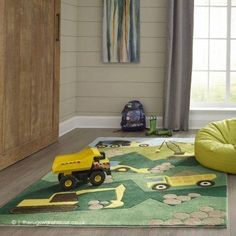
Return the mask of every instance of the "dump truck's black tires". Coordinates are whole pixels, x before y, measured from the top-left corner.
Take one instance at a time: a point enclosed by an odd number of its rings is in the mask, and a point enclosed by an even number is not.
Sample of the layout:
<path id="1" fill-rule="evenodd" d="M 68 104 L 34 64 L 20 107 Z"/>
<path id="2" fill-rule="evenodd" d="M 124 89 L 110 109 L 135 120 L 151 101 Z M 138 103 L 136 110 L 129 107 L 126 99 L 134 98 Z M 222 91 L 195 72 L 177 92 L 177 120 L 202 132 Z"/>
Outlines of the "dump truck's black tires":
<path id="1" fill-rule="evenodd" d="M 61 172 L 59 175 L 58 173 L 58 180 L 60 183 L 61 178 L 64 176 Z"/>
<path id="2" fill-rule="evenodd" d="M 77 186 L 77 180 L 74 176 L 70 175 L 65 176 L 63 175 L 60 180 L 60 184 L 62 189 L 68 191 L 76 188 Z"/>
<path id="3" fill-rule="evenodd" d="M 90 183 L 94 186 L 98 186 L 102 184 L 104 182 L 105 178 L 105 173 L 102 171 L 93 171 L 90 176 L 89 179 Z"/>

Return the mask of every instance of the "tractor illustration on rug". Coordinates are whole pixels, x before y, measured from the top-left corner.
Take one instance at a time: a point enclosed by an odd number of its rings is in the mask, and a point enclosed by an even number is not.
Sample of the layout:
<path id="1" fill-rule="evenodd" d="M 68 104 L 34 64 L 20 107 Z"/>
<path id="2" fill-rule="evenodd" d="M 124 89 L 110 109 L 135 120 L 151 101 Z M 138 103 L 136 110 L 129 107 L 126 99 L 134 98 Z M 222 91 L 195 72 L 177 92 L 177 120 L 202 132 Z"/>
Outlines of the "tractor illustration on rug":
<path id="1" fill-rule="evenodd" d="M 56 157 L 53 163 L 52 167 L 52 171 L 54 174 L 58 174 L 58 180 L 63 190 L 68 190 L 75 189 L 78 183 L 86 183 L 90 182 L 93 186 L 97 186 L 101 185 L 104 181 L 107 175 L 111 175 L 110 166 L 109 160 L 105 157 L 105 153 L 102 152 L 100 153 L 97 148 L 87 147 L 78 153 L 72 154 L 61 155 Z"/>
<path id="2" fill-rule="evenodd" d="M 151 181 L 147 182 L 148 187 L 154 189 L 152 190 L 157 190 L 162 191 L 170 188 L 171 187 L 179 187 L 186 186 L 197 185 L 201 187 L 209 187 L 214 185 L 216 183 L 212 180 L 218 177 L 214 174 L 198 174 L 200 175 L 180 176 L 174 176 L 168 177 L 170 176 L 164 176 L 150 177 Z"/>
<path id="3" fill-rule="evenodd" d="M 112 188 L 107 188 L 89 189 L 81 190 L 70 192 L 59 192 L 54 194 L 48 198 L 42 199 L 25 199 L 20 202 L 17 206 L 11 209 L 11 213 L 24 213 L 22 214 L 30 213 L 34 213 L 57 212 L 61 212 L 72 211 L 76 209 L 80 205 L 78 200 L 79 196 L 86 194 L 93 193 L 105 192 L 114 191 L 116 198 L 110 201 L 104 208 L 108 209 L 112 209 L 122 207 L 125 203 L 122 201 L 124 193 L 126 189 L 124 185 L 120 185 Z"/>

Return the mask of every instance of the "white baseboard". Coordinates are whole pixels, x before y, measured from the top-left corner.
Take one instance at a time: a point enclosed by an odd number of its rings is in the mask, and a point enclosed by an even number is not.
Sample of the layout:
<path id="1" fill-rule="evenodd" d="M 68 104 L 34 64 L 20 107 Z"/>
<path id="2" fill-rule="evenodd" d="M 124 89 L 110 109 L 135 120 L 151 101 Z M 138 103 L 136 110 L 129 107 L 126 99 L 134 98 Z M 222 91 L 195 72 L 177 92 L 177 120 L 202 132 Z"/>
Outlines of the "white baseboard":
<path id="1" fill-rule="evenodd" d="M 59 137 L 67 133 L 76 128 L 109 128 L 118 129 L 120 128 L 121 116 L 75 116 L 65 121 L 60 123 L 59 133 Z M 162 118 L 158 116 L 157 121 L 159 126 L 159 128 L 162 123 Z M 147 127 L 149 127 L 148 116 L 146 121 Z"/>
<path id="2" fill-rule="evenodd" d="M 119 129 L 120 127 L 121 116 L 75 116 L 65 121 L 60 123 L 59 134 L 61 136 L 71 131 L 76 128 L 108 128 Z M 236 111 L 229 111 L 203 110 L 191 110 L 190 115 L 189 125 L 190 129 L 198 129 L 202 127 L 211 122 L 219 120 L 228 119 L 234 117 L 236 117 Z M 162 121 L 162 117 L 158 117 L 157 121 L 158 125 L 158 127 L 161 127 Z M 147 127 L 149 127 L 148 116 L 147 118 Z"/>
<path id="3" fill-rule="evenodd" d="M 204 110 L 191 110 L 190 113 L 189 125 L 190 129 L 199 129 L 203 127 L 211 122 L 218 121 L 226 119 L 236 118 L 236 110 L 214 110 L 206 109 Z"/>

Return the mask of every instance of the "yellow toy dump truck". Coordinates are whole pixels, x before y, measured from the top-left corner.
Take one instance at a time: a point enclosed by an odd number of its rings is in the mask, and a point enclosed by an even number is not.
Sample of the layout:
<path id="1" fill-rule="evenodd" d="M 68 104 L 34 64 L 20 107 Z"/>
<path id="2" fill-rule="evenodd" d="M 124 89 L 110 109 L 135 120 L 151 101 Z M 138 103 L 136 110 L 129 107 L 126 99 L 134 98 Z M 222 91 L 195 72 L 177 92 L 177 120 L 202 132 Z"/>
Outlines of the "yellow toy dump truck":
<path id="1" fill-rule="evenodd" d="M 200 175 L 180 176 L 171 176 L 173 177 L 165 176 L 151 177 L 152 179 L 151 181 L 147 183 L 148 187 L 153 189 L 154 190 L 165 190 L 171 187 L 187 186 L 192 185 L 197 185 L 201 187 L 209 187 L 214 185 L 216 183 L 213 181 L 212 180 L 216 178 L 216 175 L 214 174 L 198 174 Z"/>
<path id="2" fill-rule="evenodd" d="M 82 183 L 86 183 L 90 182 L 94 186 L 99 186 L 104 182 L 106 175 L 111 175 L 110 166 L 109 160 L 105 157 L 105 153 L 102 152 L 100 153 L 97 148 L 88 147 L 77 153 L 57 156 L 53 162 L 52 171 L 53 173 L 58 174 L 58 180 L 63 190 L 70 190 L 76 188 L 78 182 Z"/>

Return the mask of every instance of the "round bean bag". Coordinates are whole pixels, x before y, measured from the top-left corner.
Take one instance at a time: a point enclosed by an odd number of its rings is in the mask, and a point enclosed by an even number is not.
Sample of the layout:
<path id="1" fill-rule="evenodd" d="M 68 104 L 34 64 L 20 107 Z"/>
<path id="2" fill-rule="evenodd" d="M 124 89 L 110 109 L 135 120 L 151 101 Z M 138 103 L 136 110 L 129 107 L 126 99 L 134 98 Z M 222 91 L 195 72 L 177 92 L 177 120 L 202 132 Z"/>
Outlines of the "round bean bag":
<path id="1" fill-rule="evenodd" d="M 209 168 L 228 173 L 236 174 L 236 118 L 234 119 L 225 120 L 211 123 L 205 127 L 199 130 L 196 136 L 195 143 L 195 156 L 197 161 L 204 166 Z"/>

